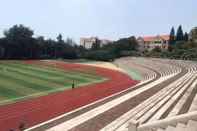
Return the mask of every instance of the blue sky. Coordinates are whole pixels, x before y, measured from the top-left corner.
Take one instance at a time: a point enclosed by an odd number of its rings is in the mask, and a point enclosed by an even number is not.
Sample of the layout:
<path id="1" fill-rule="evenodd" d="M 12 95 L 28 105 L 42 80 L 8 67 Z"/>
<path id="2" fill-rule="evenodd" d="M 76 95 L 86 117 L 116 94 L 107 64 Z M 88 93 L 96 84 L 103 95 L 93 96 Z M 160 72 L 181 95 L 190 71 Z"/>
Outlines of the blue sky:
<path id="1" fill-rule="evenodd" d="M 63 33 L 64 38 L 69 37 L 74 38 L 78 43 L 79 37 L 96 36 L 103 38 L 112 39 L 117 39 L 123 37 L 127 37 L 133 35 L 139 36 L 140 35 L 151 35 L 164 34 L 169 33 L 171 27 L 175 26 L 176 29 L 179 24 L 182 24 L 184 31 L 189 31 L 192 27 L 197 26 L 197 0 L 0 0 L 0 33 L 1 37 L 3 30 L 8 28 L 15 24 L 23 24 L 34 29 L 36 35 L 42 35 L 47 37 L 56 38 L 58 33 Z"/>

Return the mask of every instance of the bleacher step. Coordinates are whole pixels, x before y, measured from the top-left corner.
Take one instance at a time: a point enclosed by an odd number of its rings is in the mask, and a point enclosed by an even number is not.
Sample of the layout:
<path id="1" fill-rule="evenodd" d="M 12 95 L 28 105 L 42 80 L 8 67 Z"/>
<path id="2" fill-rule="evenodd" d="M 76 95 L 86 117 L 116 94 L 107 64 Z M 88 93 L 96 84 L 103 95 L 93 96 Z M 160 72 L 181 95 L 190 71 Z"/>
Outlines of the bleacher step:
<path id="1" fill-rule="evenodd" d="M 168 126 L 165 131 L 175 131 L 175 127 L 169 126 Z"/>
<path id="2" fill-rule="evenodd" d="M 163 129 L 159 128 L 155 131 L 166 131 Z"/>
<path id="3" fill-rule="evenodd" d="M 196 111 L 197 111 L 197 95 L 195 95 L 195 96 L 190 107 L 189 112 Z"/>
<path id="4" fill-rule="evenodd" d="M 186 125 L 182 124 L 183 123 L 178 123 L 176 127 L 176 130 L 173 131 L 186 131 L 185 128 L 186 130 Z"/>
<path id="5" fill-rule="evenodd" d="M 189 120 L 188 125 L 187 123 L 186 131 L 197 131 L 197 122 L 192 120 Z"/>

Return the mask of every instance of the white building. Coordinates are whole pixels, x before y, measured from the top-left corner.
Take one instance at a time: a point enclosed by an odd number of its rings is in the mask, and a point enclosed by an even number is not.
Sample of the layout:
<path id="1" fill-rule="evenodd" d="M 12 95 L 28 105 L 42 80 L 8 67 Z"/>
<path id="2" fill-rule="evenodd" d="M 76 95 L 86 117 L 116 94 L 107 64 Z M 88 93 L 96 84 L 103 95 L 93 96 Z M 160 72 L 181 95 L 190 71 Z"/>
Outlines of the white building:
<path id="1" fill-rule="evenodd" d="M 81 38 L 80 41 L 80 45 L 87 49 L 91 49 L 93 44 L 97 42 L 99 42 L 100 46 L 101 47 L 109 43 L 114 42 L 106 39 L 100 39 L 96 37 L 91 37 L 89 38 Z"/>
<path id="2" fill-rule="evenodd" d="M 190 31 L 189 36 L 189 40 L 196 42 L 197 42 L 197 27 L 195 27 Z"/>
<path id="3" fill-rule="evenodd" d="M 93 44 L 97 42 L 96 41 L 99 39 L 96 37 L 91 37 L 89 38 L 81 38 L 80 41 L 80 45 L 87 49 L 91 49 Z"/>

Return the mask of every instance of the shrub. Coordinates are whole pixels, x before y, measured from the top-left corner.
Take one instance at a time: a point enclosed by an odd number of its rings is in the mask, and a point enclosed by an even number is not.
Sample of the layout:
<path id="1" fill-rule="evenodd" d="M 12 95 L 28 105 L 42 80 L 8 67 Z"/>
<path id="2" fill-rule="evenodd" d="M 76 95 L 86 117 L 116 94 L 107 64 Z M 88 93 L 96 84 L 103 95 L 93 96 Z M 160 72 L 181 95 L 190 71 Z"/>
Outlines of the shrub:
<path id="1" fill-rule="evenodd" d="M 87 54 L 86 52 L 84 57 L 88 59 L 94 60 L 107 61 L 113 61 L 115 57 L 116 56 L 112 55 L 114 54 L 109 51 L 103 50 L 99 50 L 95 51 L 88 51 Z"/>

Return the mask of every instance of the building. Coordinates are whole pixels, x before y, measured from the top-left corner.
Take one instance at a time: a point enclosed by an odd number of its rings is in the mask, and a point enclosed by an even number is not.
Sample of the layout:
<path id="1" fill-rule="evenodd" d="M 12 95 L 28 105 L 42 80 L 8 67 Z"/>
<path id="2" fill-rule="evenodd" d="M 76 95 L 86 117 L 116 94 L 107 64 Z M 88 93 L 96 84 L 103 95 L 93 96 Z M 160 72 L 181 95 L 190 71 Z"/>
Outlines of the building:
<path id="1" fill-rule="evenodd" d="M 165 50 L 166 49 L 168 49 L 169 42 L 170 36 L 168 35 L 159 35 L 155 36 L 150 36 L 140 37 L 137 39 L 139 47 L 138 48 L 139 52 L 140 51 L 148 50 L 149 51 L 157 47 L 158 47 Z"/>
<path id="2" fill-rule="evenodd" d="M 189 40 L 196 42 L 197 42 L 197 27 L 195 27 L 190 31 L 189 36 Z"/>
<path id="3" fill-rule="evenodd" d="M 89 38 L 81 38 L 80 41 L 80 45 L 87 49 L 91 49 L 93 44 L 97 42 L 96 41 L 99 39 L 96 37 L 91 37 Z"/>
<path id="4" fill-rule="evenodd" d="M 100 39 L 96 37 L 91 37 L 89 38 L 81 38 L 80 41 L 80 45 L 87 49 L 91 49 L 93 44 L 97 42 L 99 43 L 100 47 L 101 47 L 109 43 L 114 42 L 106 39 Z"/>

